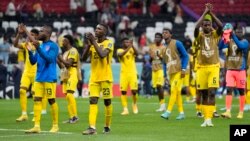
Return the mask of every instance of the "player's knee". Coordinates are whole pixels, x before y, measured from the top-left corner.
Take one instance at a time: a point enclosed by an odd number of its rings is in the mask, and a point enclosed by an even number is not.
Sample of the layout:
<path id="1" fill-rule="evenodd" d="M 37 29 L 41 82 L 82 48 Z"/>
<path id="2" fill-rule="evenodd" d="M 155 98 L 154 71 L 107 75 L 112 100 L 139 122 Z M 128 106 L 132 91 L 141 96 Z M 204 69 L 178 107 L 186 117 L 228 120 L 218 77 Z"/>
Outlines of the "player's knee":
<path id="1" fill-rule="evenodd" d="M 98 102 L 98 97 L 90 97 L 89 101 L 91 105 L 92 104 L 97 104 Z"/>
<path id="2" fill-rule="evenodd" d="M 48 99 L 49 104 L 51 105 L 55 103 L 55 98 L 51 99 Z"/>
<path id="3" fill-rule="evenodd" d="M 137 94 L 137 90 L 132 90 L 132 94 L 135 95 Z"/>
<path id="4" fill-rule="evenodd" d="M 21 88 L 19 91 L 20 95 L 26 95 L 26 91 L 27 92 L 25 89 Z"/>
<path id="5" fill-rule="evenodd" d="M 245 93 L 245 89 L 241 88 L 238 88 L 239 93 L 242 97 Z"/>
<path id="6" fill-rule="evenodd" d="M 156 86 L 158 90 L 163 88 L 162 87 L 161 85 L 160 85 L 158 85 Z"/>
<path id="7" fill-rule="evenodd" d="M 42 101 L 42 97 L 34 97 L 34 101 L 37 102 L 38 101 Z"/>
<path id="8" fill-rule="evenodd" d="M 232 95 L 233 91 L 233 88 L 231 87 L 227 87 L 227 95 Z"/>
<path id="9" fill-rule="evenodd" d="M 67 94 L 74 94 L 74 91 L 72 90 L 67 90 Z"/>
<path id="10" fill-rule="evenodd" d="M 123 95 L 126 95 L 127 92 L 125 91 L 121 91 L 122 96 Z"/>
<path id="11" fill-rule="evenodd" d="M 111 105 L 111 99 L 104 99 L 104 105 L 107 106 Z"/>

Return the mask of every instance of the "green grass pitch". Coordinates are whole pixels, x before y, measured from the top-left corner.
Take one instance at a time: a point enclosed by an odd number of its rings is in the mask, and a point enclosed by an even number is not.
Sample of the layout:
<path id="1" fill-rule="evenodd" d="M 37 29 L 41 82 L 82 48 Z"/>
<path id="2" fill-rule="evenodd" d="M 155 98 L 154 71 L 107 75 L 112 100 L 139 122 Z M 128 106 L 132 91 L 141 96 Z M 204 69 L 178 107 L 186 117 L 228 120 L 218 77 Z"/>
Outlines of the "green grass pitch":
<path id="1" fill-rule="evenodd" d="M 18 140 L 27 141 L 185 141 L 229 141 L 229 124 L 250 124 L 250 111 L 244 113 L 244 118 L 240 120 L 236 118 L 238 111 L 238 99 L 234 98 L 232 112 L 232 119 L 225 119 L 221 118 L 213 119 L 214 127 L 209 127 L 203 128 L 199 126 L 204 120 L 196 117 L 195 104 L 184 104 L 186 119 L 181 121 L 174 120 L 178 114 L 176 106 L 173 110 L 170 119 L 166 120 L 159 117 L 161 113 L 154 112 L 159 107 L 158 103 L 158 99 L 155 95 L 153 98 L 149 99 L 139 96 L 138 106 L 140 112 L 136 115 L 132 113 L 131 101 L 131 97 L 128 98 L 128 102 L 130 114 L 126 116 L 121 116 L 122 108 L 119 97 L 113 98 L 113 114 L 111 130 L 111 134 L 102 134 L 104 123 L 104 108 L 102 99 L 99 100 L 99 111 L 97 121 L 97 135 L 84 136 L 80 133 L 88 127 L 88 99 L 77 98 L 78 113 L 80 120 L 75 124 L 63 124 L 62 121 L 68 119 L 67 104 L 64 98 L 57 99 L 59 106 L 59 124 L 60 132 L 56 134 L 48 133 L 52 125 L 50 111 L 50 107 L 48 104 L 47 109 L 48 113 L 46 115 L 42 115 L 41 126 L 42 132 L 39 134 L 25 134 L 23 130 L 33 127 L 32 115 L 29 115 L 29 120 L 24 122 L 17 123 L 15 120 L 21 113 L 18 99 L 12 100 L 0 100 L 0 141 L 20 141 Z M 224 106 L 224 99 L 217 99 L 217 109 L 219 113 L 223 113 L 218 110 Z M 33 102 L 30 98 L 28 101 L 28 112 L 32 112 L 32 106 Z M 169 97 L 165 98 L 167 102 Z"/>

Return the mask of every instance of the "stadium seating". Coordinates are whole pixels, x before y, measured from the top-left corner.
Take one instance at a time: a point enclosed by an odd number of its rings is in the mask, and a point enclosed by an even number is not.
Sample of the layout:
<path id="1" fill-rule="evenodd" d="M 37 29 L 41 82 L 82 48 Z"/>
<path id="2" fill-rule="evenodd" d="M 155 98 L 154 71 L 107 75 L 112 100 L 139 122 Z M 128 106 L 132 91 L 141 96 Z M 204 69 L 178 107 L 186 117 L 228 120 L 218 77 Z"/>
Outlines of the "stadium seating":
<path id="1" fill-rule="evenodd" d="M 234 4 L 230 4 L 229 1 L 230 0 L 209 0 L 211 1 L 203 0 L 182 0 L 182 1 L 184 4 L 195 12 L 199 14 L 202 14 L 204 8 L 204 4 L 208 2 L 212 3 L 213 4 L 215 13 L 220 14 L 249 14 L 250 10 L 250 4 L 248 0 L 234 0 Z"/>
<path id="2" fill-rule="evenodd" d="M 179 25 L 173 23 L 174 15 L 171 13 L 166 13 L 162 14 L 159 6 L 155 3 L 151 5 L 151 11 L 153 6 L 157 8 L 153 13 L 153 17 L 146 15 L 142 15 L 142 9 L 134 9 L 130 7 L 126 8 L 121 8 L 120 4 L 122 0 L 118 0 L 118 8 L 116 10 L 118 14 L 127 14 L 132 21 L 138 21 L 137 25 L 134 31 L 135 36 L 139 37 L 144 31 L 151 42 L 153 40 L 155 32 L 160 32 L 163 28 L 167 28 L 172 29 L 174 34 L 174 38 L 181 40 L 187 35 L 193 39 L 193 32 L 195 24 L 196 19 L 190 16 L 183 13 L 184 24 Z M 42 26 L 42 25 L 46 24 L 50 25 L 54 27 L 54 31 L 60 31 L 66 26 L 70 28 L 73 32 L 77 32 L 83 35 L 87 32 L 94 32 L 94 28 L 98 22 L 97 19 L 85 18 L 84 23 L 80 20 L 82 16 L 80 12 L 79 15 L 73 15 L 69 14 L 69 0 L 43 0 L 42 6 L 44 10 L 45 15 L 42 21 L 39 21 L 31 16 L 33 11 L 32 6 L 33 0 L 27 0 L 28 4 L 28 10 L 30 16 L 25 23 L 29 28 Z M 242 25 L 250 25 L 249 15 L 250 11 L 250 3 L 247 3 L 247 0 L 235 0 L 235 3 L 232 5 L 229 4 L 228 0 L 210 0 L 209 2 L 213 3 L 214 11 L 223 22 L 223 23 L 230 22 L 234 24 L 233 22 L 241 21 Z M 203 12 L 205 3 L 209 1 L 206 0 L 182 0 L 182 3 L 199 15 Z M 8 21 L 4 19 L 2 22 L 0 30 L 2 33 L 0 34 L 6 33 L 10 34 L 14 32 L 18 22 L 14 21 Z M 2 0 L 0 4 L 0 11 L 4 12 L 9 1 L 10 0 Z M 250 31 L 249 27 L 246 27 L 246 33 L 250 35 Z M 15 0 L 16 7 L 22 0 Z"/>

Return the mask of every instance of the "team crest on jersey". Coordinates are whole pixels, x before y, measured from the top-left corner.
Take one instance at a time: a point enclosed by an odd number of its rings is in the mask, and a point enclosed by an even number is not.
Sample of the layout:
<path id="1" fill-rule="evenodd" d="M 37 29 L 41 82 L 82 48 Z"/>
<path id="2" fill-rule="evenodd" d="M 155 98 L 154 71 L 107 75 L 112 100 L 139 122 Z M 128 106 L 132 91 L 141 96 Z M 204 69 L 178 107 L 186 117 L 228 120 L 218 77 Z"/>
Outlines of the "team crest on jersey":
<path id="1" fill-rule="evenodd" d="M 48 44 L 46 47 L 45 45 L 45 49 L 47 52 L 50 48 L 50 46 Z"/>
<path id="2" fill-rule="evenodd" d="M 108 46 L 108 48 L 112 48 L 112 43 L 109 43 Z"/>
<path id="3" fill-rule="evenodd" d="M 77 53 L 75 51 L 71 51 L 71 55 L 75 55 Z"/>

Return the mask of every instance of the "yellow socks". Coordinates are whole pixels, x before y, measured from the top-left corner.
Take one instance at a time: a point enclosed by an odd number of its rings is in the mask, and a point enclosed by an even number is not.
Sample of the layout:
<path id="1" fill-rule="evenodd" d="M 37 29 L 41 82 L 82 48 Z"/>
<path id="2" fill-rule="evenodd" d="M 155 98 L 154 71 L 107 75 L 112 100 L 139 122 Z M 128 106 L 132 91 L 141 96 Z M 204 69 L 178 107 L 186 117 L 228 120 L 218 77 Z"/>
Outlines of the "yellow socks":
<path id="1" fill-rule="evenodd" d="M 137 103 L 138 95 L 138 94 L 134 95 L 132 95 L 134 105 L 135 104 Z"/>
<path id="2" fill-rule="evenodd" d="M 70 105 L 69 108 L 70 106 L 70 110 L 72 114 L 72 117 L 75 116 L 77 117 L 77 110 L 76 101 L 74 95 L 72 93 L 68 93 L 67 96 L 69 100 L 68 103 L 69 101 L 68 105 Z"/>
<path id="3" fill-rule="evenodd" d="M 111 123 L 112 113 L 113 112 L 113 108 L 112 104 L 108 106 L 105 106 L 105 123 L 106 127 L 110 127 Z"/>
<path id="4" fill-rule="evenodd" d="M 26 90 L 25 90 L 21 88 L 19 91 L 20 93 L 20 104 L 22 112 L 22 114 L 26 114 L 27 116 L 27 101 Z"/>
<path id="5" fill-rule="evenodd" d="M 204 105 L 202 106 L 203 108 L 204 119 L 212 119 L 214 110 L 214 106 L 212 105 Z"/>
<path id="6" fill-rule="evenodd" d="M 33 108 L 34 112 L 35 126 L 40 127 L 41 112 L 42 108 L 42 102 L 40 101 L 35 101 L 34 104 L 34 110 Z"/>
<path id="7" fill-rule="evenodd" d="M 197 112 L 201 112 L 202 110 L 202 105 L 200 104 L 196 104 L 196 110 Z"/>
<path id="8" fill-rule="evenodd" d="M 160 105 L 165 103 L 165 99 L 161 99 L 160 101 Z"/>
<path id="9" fill-rule="evenodd" d="M 176 91 L 178 92 L 177 93 L 176 102 L 178 107 L 178 111 L 181 113 L 184 112 L 182 99 L 181 92 Z"/>
<path id="10" fill-rule="evenodd" d="M 53 125 L 58 125 L 58 107 L 57 103 L 53 103 L 51 106 L 51 113 L 52 115 Z"/>
<path id="11" fill-rule="evenodd" d="M 66 98 L 68 104 L 67 105 L 68 112 L 71 119 L 73 116 L 72 108 L 71 107 L 71 103 L 69 102 L 71 102 L 69 97 L 70 97 L 67 93 Z"/>
<path id="12" fill-rule="evenodd" d="M 127 96 L 125 95 L 121 95 L 121 101 L 123 108 L 127 108 Z"/>
<path id="13" fill-rule="evenodd" d="M 167 110 L 171 112 L 176 101 L 177 96 L 177 92 L 175 91 L 171 91 L 171 95 L 170 96 L 168 105 Z"/>
<path id="14" fill-rule="evenodd" d="M 90 104 L 89 111 L 89 123 L 90 127 L 95 128 L 96 126 L 96 120 L 98 111 L 98 107 L 97 104 Z"/>
<path id="15" fill-rule="evenodd" d="M 250 91 L 247 91 L 246 98 L 246 103 L 244 104 L 250 104 Z"/>
<path id="16" fill-rule="evenodd" d="M 208 118 L 212 119 L 213 118 L 213 114 L 215 109 L 215 106 L 214 105 L 210 105 L 206 107 L 208 107 Z"/>

